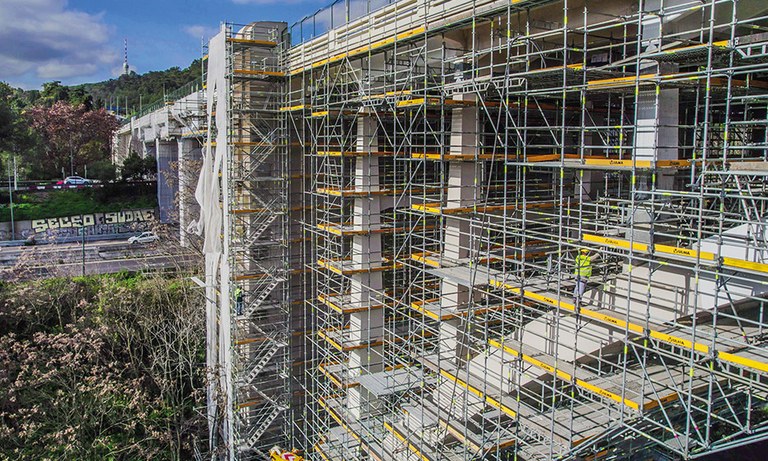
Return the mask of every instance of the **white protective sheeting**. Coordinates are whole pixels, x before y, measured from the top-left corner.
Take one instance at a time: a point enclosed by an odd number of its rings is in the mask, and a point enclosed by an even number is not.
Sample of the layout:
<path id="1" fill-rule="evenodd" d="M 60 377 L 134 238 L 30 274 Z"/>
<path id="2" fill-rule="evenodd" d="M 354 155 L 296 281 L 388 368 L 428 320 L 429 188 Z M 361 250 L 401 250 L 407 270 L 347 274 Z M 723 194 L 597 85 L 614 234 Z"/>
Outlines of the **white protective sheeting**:
<path id="1" fill-rule="evenodd" d="M 228 82 L 226 76 L 226 30 L 223 26 L 221 32 L 210 40 L 207 80 L 207 141 L 203 154 L 203 165 L 194 196 L 200 207 L 200 219 L 194 224 L 197 234 L 204 236 L 203 250 L 205 257 L 206 283 L 207 355 L 207 380 L 208 390 L 207 401 L 209 425 L 209 440 L 213 441 L 217 438 L 215 433 L 223 420 L 223 436 L 228 439 L 227 445 L 232 447 L 231 441 L 232 433 L 230 423 L 232 418 L 230 401 L 232 394 L 226 371 L 220 369 L 223 363 L 225 370 L 232 363 L 229 359 L 229 293 L 228 274 L 222 273 L 220 278 L 225 283 L 219 283 L 219 270 L 224 249 L 222 240 L 224 213 L 220 200 L 223 191 L 219 179 L 223 172 L 227 150 L 228 119 L 227 114 Z M 226 415 L 217 414 L 217 404 L 225 400 Z M 215 143 L 212 144 L 215 126 Z"/>

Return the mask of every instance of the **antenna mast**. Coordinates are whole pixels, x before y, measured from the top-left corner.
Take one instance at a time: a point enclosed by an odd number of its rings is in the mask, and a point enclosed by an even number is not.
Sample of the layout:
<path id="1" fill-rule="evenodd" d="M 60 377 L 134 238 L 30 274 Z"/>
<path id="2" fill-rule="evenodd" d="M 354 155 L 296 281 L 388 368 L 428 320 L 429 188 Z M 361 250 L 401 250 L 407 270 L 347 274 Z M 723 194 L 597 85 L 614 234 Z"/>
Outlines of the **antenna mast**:
<path id="1" fill-rule="evenodd" d="M 127 75 L 129 74 L 128 53 L 128 46 L 127 39 L 128 38 L 124 39 L 124 52 L 123 75 Z"/>

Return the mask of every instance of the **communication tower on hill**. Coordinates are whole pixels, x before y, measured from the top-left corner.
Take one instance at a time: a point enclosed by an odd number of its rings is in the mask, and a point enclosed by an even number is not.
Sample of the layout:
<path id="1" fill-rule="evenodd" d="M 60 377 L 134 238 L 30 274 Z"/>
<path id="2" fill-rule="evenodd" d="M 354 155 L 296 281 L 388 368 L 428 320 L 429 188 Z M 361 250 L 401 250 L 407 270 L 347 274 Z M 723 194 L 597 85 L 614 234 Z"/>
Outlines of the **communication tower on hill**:
<path id="1" fill-rule="evenodd" d="M 130 70 L 130 68 L 128 62 L 128 50 L 127 39 L 124 39 L 124 57 L 123 70 L 122 75 L 128 75 Z"/>

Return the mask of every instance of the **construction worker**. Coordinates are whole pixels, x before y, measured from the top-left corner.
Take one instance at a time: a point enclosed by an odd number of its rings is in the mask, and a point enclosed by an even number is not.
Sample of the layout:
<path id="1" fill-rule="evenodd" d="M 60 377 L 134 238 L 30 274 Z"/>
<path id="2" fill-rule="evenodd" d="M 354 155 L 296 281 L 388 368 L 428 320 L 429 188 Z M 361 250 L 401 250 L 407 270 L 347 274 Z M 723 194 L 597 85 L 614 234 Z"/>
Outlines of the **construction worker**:
<path id="1" fill-rule="evenodd" d="M 238 315 L 242 315 L 243 313 L 243 297 L 242 290 L 240 286 L 236 286 L 235 290 L 236 310 L 236 314 Z"/>
<path id="2" fill-rule="evenodd" d="M 580 301 L 585 291 L 588 279 L 592 274 L 592 261 L 589 254 L 589 250 L 585 248 L 581 248 L 575 259 L 575 268 L 576 284 L 574 290 L 574 299 L 578 302 Z"/>

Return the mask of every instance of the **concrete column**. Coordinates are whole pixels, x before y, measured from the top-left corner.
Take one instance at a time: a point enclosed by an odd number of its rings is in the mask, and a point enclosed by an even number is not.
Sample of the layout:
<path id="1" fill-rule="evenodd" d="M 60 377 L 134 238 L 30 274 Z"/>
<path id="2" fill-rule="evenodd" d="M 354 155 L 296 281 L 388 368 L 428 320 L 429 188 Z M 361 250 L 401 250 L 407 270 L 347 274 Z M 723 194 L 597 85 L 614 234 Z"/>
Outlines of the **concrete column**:
<path id="1" fill-rule="evenodd" d="M 384 313 L 383 309 L 375 309 L 350 314 L 350 339 L 355 342 L 370 343 L 380 340 L 383 335 Z M 375 292 L 383 289 L 382 272 L 363 272 L 350 276 L 351 301 L 352 305 L 363 306 L 380 303 L 374 297 Z M 382 243 L 380 234 L 367 234 L 353 237 L 352 246 L 352 262 L 364 268 L 382 266 Z M 380 228 L 381 196 L 375 195 L 358 197 L 354 201 L 352 223 L 356 228 L 369 229 Z M 354 375 L 383 371 L 383 346 L 377 345 L 351 351 L 349 355 L 349 372 Z M 380 177 L 379 161 L 377 157 L 363 156 L 355 159 L 354 187 L 359 190 L 377 191 L 380 187 Z M 380 405 L 377 399 L 369 394 L 361 385 L 348 390 L 348 409 L 355 418 L 364 417 Z M 375 152 L 378 148 L 376 137 L 376 119 L 372 117 L 362 116 L 358 119 L 356 146 L 357 152 Z"/>
<path id="2" fill-rule="evenodd" d="M 201 147 L 198 141 L 193 139 L 179 139 L 177 143 L 178 145 L 178 177 L 179 199 L 178 205 L 179 215 L 180 233 L 179 237 L 181 246 L 188 246 L 187 229 L 191 223 L 199 218 L 199 207 L 194 198 L 194 194 L 199 174 L 194 174 L 192 170 L 197 170 L 193 162 L 201 161 L 202 155 Z"/>
<path id="3" fill-rule="evenodd" d="M 637 102 L 636 145 L 635 156 L 637 160 L 648 160 L 652 161 L 667 160 L 677 160 L 679 156 L 678 126 L 679 120 L 679 89 L 662 89 L 657 96 L 656 91 L 643 91 L 638 95 Z M 674 176 L 674 170 L 662 170 L 657 174 L 656 187 L 662 189 L 672 189 Z M 642 184 L 638 182 L 639 186 L 646 186 L 649 177 Z"/>
<path id="4" fill-rule="evenodd" d="M 450 152 L 453 154 L 474 154 L 479 145 L 478 140 L 478 135 L 476 127 L 479 113 L 477 106 L 469 106 L 467 107 L 459 107 L 452 109 L 451 118 Z M 458 95 L 453 99 L 475 102 L 476 100 L 473 96 L 463 95 Z"/>
<path id="5" fill-rule="evenodd" d="M 593 200 L 599 195 L 604 179 L 604 172 L 597 170 L 579 170 L 576 174 L 578 175 L 574 184 L 574 197 L 580 202 L 588 202 Z M 584 147 L 587 146 L 597 146 L 598 152 L 607 147 L 609 147 L 602 142 L 602 138 L 594 131 L 588 131 L 584 133 L 583 146 L 584 156 L 596 155 L 593 151 L 594 147 Z M 606 122 L 605 117 L 597 113 L 591 113 L 590 119 L 594 121 L 593 123 L 599 126 L 606 126 Z M 586 102 L 587 110 L 591 112 L 593 108 L 592 102 Z"/>
<path id="6" fill-rule="evenodd" d="M 142 151 L 137 153 L 143 158 L 150 157 L 157 158 L 157 145 L 159 141 L 153 138 L 154 139 L 141 143 Z"/>
<path id="7" fill-rule="evenodd" d="M 636 144 L 635 157 L 639 160 L 677 160 L 679 156 L 678 124 L 679 120 L 679 89 L 669 88 L 659 91 L 641 91 L 637 97 Z M 641 30 L 642 44 L 646 51 L 654 51 L 659 49 L 665 28 L 669 26 L 661 16 L 649 15 L 643 21 Z M 644 61 L 641 65 L 641 73 L 657 72 L 661 74 L 673 73 L 677 71 L 677 65 L 660 63 L 653 61 Z M 660 170 L 656 178 L 656 187 L 660 189 L 672 189 L 674 179 L 674 170 Z M 649 0 L 645 7 L 648 12 L 662 8 L 662 0 Z M 651 178 L 647 174 L 637 179 L 638 189 L 646 188 Z M 677 3 L 677 0 L 663 4 L 667 7 Z"/>
<path id="8" fill-rule="evenodd" d="M 159 219 L 161 223 L 167 223 L 178 222 L 178 218 L 176 201 L 178 189 L 178 178 L 175 164 L 178 159 L 178 144 L 174 141 L 162 141 L 156 139 L 157 165 L 157 180 L 159 215 Z"/>
<path id="9" fill-rule="evenodd" d="M 113 164 L 120 165 L 128 155 L 130 151 L 131 141 L 133 134 L 131 130 L 123 127 L 114 134 L 113 141 L 111 160 Z"/>
<path id="10" fill-rule="evenodd" d="M 381 364 L 383 360 L 383 346 L 373 346 L 363 349 L 354 350 L 350 352 L 349 361 L 350 372 L 353 376 L 375 372 L 384 370 Z M 350 413 L 355 419 L 366 418 L 381 407 L 381 403 L 377 397 L 368 393 L 364 386 L 356 386 L 348 390 L 347 397 L 347 406 Z M 354 373 L 359 369 L 361 373 Z"/>
<path id="11" fill-rule="evenodd" d="M 473 205 L 477 195 L 477 165 L 473 162 L 451 161 L 448 166 L 448 187 L 446 204 L 447 208 L 465 207 Z M 477 106 L 453 108 L 451 118 L 450 153 L 472 155 L 478 150 L 479 142 L 476 126 L 479 114 Z M 439 353 L 441 360 L 458 363 L 466 359 L 466 350 L 463 323 L 459 318 L 440 322 L 439 331 Z M 462 259 L 470 256 L 470 223 L 457 217 L 445 216 L 443 256 L 447 259 Z M 470 287 L 445 280 L 441 280 L 441 309 L 455 310 L 469 303 Z M 475 101 L 474 97 L 462 95 L 455 98 Z"/>

